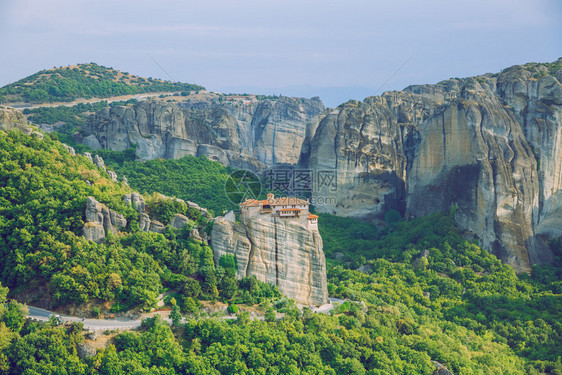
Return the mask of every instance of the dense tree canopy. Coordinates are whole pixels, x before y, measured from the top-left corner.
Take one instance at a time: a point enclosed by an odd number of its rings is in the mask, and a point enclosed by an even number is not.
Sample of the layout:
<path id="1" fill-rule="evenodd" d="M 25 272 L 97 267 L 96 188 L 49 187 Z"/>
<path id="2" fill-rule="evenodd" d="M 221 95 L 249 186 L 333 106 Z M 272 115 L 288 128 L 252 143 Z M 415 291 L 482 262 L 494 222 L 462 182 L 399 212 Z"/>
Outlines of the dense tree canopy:
<path id="1" fill-rule="evenodd" d="M 79 98 L 106 98 L 114 96 L 128 95 L 153 92 L 185 92 L 201 90 L 205 88 L 197 85 L 146 78 L 136 76 L 92 63 L 73 66 L 55 68 L 48 70 L 43 70 L 21 80 L 0 88 L 0 98 L 5 102 L 17 102 L 22 101 L 32 103 L 59 102 L 67 102 Z"/>
<path id="2" fill-rule="evenodd" d="M 227 255 L 215 263 L 211 248 L 190 237 L 190 224 L 179 231 L 168 227 L 163 234 L 138 232 L 138 213 L 123 203 L 123 194 L 132 192 L 129 186 L 112 182 L 108 175 L 81 156 L 72 157 L 54 137 L 46 135 L 43 141 L 16 131 L 0 134 L 0 280 L 16 296 L 39 285 L 47 286 L 53 306 L 107 301 L 114 311 L 153 307 L 159 292 L 171 290 L 167 300 L 173 308 L 173 328 L 158 317 L 147 319 L 139 331 L 120 333 L 92 358 L 80 359 L 75 349 L 84 340 L 79 327 L 53 327 L 24 320 L 25 307 L 7 298 L 8 290 L 0 285 L 0 373 L 59 374 L 178 374 L 433 374 L 435 360 L 457 374 L 562 374 L 562 285 L 559 241 L 554 264 L 534 267 L 531 275 L 516 275 L 512 269 L 461 235 L 450 215 L 440 214 L 408 221 L 390 220 L 385 228 L 352 219 L 320 214 L 319 224 L 328 261 L 328 288 L 331 296 L 346 300 L 326 315 L 305 308 L 301 311 L 275 288 L 252 277 L 235 280 L 236 258 Z M 216 190 L 227 170 L 219 164 L 198 158 L 141 163 L 128 160 L 117 153 L 107 158 L 128 175 L 132 188 L 146 183 L 144 191 L 151 193 L 159 187 L 167 196 L 176 194 L 205 205 L 217 197 L 216 210 L 224 207 Z M 81 235 L 86 197 L 91 196 L 125 215 L 130 225 L 101 244 L 86 241 Z M 167 222 L 174 210 L 190 215 L 184 206 L 146 194 L 150 213 Z M 225 300 L 236 319 L 209 318 L 200 313 L 202 300 Z M 266 315 L 263 319 L 251 319 L 243 307 L 259 304 Z M 192 212 L 194 222 L 202 231 L 211 226 Z M 192 318 L 181 324 L 177 310 Z"/>

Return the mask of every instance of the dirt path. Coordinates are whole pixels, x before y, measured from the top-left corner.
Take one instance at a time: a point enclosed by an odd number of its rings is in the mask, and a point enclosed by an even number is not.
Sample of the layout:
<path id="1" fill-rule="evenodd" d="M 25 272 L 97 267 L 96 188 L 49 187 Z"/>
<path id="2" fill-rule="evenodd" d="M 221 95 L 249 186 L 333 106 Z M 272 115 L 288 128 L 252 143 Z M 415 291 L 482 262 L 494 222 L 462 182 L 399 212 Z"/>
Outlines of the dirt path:
<path id="1" fill-rule="evenodd" d="M 140 100 L 151 97 L 156 97 L 162 95 L 172 95 L 177 92 L 156 92 L 154 93 L 150 93 L 129 95 L 117 96 L 106 98 L 94 98 L 88 99 L 80 98 L 75 100 L 71 102 L 63 102 L 45 103 L 34 105 L 30 105 L 23 103 L 19 103 L 11 104 L 12 107 L 18 110 L 30 109 L 34 109 L 42 107 L 52 107 L 65 106 L 70 107 L 82 103 L 96 103 L 106 101 L 109 103 L 117 101 L 126 101 L 132 99 Z"/>

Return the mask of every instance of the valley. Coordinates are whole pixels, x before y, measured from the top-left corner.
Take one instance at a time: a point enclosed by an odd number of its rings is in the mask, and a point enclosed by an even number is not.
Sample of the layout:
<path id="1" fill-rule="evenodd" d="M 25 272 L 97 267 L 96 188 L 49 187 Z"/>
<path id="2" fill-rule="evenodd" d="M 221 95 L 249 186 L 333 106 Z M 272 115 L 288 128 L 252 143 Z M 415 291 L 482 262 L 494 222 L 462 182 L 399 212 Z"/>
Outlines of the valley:
<path id="1" fill-rule="evenodd" d="M 441 367 L 456 374 L 562 374 L 562 251 L 560 206 L 561 62 L 550 63 L 515 66 L 498 73 L 411 87 L 326 109 L 319 99 L 209 93 L 195 85 L 161 82 L 157 85 L 179 88 L 163 98 L 160 91 L 92 99 L 68 97 L 69 101 L 33 103 L 23 111 L 2 105 L 0 113 L 0 373 L 121 373 L 260 374 L 264 373 L 341 374 L 438 374 Z M 232 173 L 240 168 L 252 171 L 262 184 L 255 196 L 235 202 L 227 192 Z M 307 171 L 315 179 L 319 172 L 333 171 L 334 183 L 285 189 L 276 179 L 283 173 L 294 179 L 295 171 Z M 121 91 L 132 82 L 150 80 L 96 67 L 99 77 L 110 77 Z M 82 328 L 113 331 L 95 343 Z M 49 321 L 50 310 L 63 315 L 71 324 L 62 327 Z M 79 73 L 92 78 L 78 65 L 71 78 L 82 83 Z M 33 81 L 52 87 L 43 71 Z M 336 199 L 328 205 L 310 203 L 331 195 Z M 22 97 L 38 95 L 29 90 L 17 93 Z M 114 314 L 116 321 L 95 318 Z"/>

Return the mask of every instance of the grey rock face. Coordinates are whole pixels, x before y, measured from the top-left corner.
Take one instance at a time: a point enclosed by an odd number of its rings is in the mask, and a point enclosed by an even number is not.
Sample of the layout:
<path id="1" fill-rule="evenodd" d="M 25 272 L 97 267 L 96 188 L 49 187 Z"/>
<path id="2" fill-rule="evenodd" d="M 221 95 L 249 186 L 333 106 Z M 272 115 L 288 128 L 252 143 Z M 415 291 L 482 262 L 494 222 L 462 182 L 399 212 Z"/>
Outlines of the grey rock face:
<path id="1" fill-rule="evenodd" d="M 277 286 L 282 293 L 292 298 L 298 303 L 309 305 L 321 305 L 327 302 L 327 287 L 325 257 L 322 248 L 322 240 L 317 230 L 309 229 L 306 218 L 302 220 L 292 220 L 265 215 L 236 224 L 221 218 L 215 220 L 211 237 L 211 242 L 216 263 L 223 254 L 231 254 L 236 257 L 238 264 L 237 276 L 241 278 L 246 276 L 255 275 L 257 279 Z"/>
<path id="2" fill-rule="evenodd" d="M 83 359 L 95 356 L 97 352 L 96 349 L 84 343 L 78 343 L 76 346 L 77 354 L 79 358 Z"/>
<path id="3" fill-rule="evenodd" d="M 28 125 L 27 127 L 27 121 L 24 115 L 19 111 L 11 107 L 4 106 L 0 106 L 0 130 L 7 131 L 13 129 L 18 129 L 22 131 L 26 134 L 31 134 L 32 130 Z"/>
<path id="4" fill-rule="evenodd" d="M 458 206 L 455 217 L 461 228 L 475 233 L 483 246 L 519 271 L 529 271 L 532 264 L 548 262 L 552 256 L 543 239 L 562 235 L 562 86 L 556 75 L 538 74 L 532 67 L 516 66 L 505 70 L 497 76 L 488 75 L 464 79 L 453 79 L 434 85 L 411 86 L 402 91 L 385 93 L 379 97 L 371 97 L 362 102 L 351 101 L 328 113 L 304 142 L 300 165 L 317 171 L 332 171 L 335 184 L 318 188 L 313 195 L 316 200 L 331 196 L 336 202 L 315 206 L 318 210 L 349 216 L 381 219 L 389 209 L 396 209 L 407 217 L 427 215 L 437 211 L 449 211 L 452 205 Z"/>
<path id="5" fill-rule="evenodd" d="M 132 193 L 131 196 L 131 202 L 134 208 L 135 206 L 137 210 L 140 213 L 144 213 L 146 210 L 146 205 L 143 198 L 140 194 L 136 193 Z"/>
<path id="6" fill-rule="evenodd" d="M 91 154 L 89 152 L 85 152 L 83 155 L 91 162 L 93 163 L 93 160 Z"/>
<path id="7" fill-rule="evenodd" d="M 87 199 L 85 212 L 86 222 L 83 228 L 83 234 L 86 239 L 96 242 L 100 242 L 104 240 L 107 233 L 115 233 L 120 229 L 126 227 L 127 222 L 123 215 L 112 210 L 100 203 L 94 197 L 88 197 Z"/>
<path id="8" fill-rule="evenodd" d="M 139 226 L 141 231 L 145 231 L 146 232 L 150 231 L 151 225 L 151 221 L 149 217 L 146 213 L 141 213 L 140 215 L 139 222 Z"/>
<path id="9" fill-rule="evenodd" d="M 94 162 L 98 168 L 105 170 L 106 170 L 105 164 L 103 158 L 97 155 L 95 155 L 94 158 Z"/>
<path id="10" fill-rule="evenodd" d="M 440 363 L 436 361 L 433 361 L 435 368 L 433 375 L 455 375 L 450 371 L 444 366 Z"/>
<path id="11" fill-rule="evenodd" d="M 202 242 L 203 240 L 198 229 L 194 228 L 190 231 L 190 237 L 198 241 Z"/>
<path id="12" fill-rule="evenodd" d="M 102 110 L 90 118 L 89 123 L 90 130 L 104 148 L 121 151 L 136 145 L 136 157 L 141 160 L 160 158 L 180 158 L 187 155 L 204 155 L 213 160 L 236 167 L 257 170 L 276 163 L 284 163 L 295 164 L 298 160 L 302 143 L 305 137 L 307 122 L 323 111 L 324 107 L 318 98 L 307 99 L 282 97 L 277 99 L 257 101 L 247 104 L 230 102 L 199 105 L 189 105 L 182 109 L 174 104 L 146 101 L 139 102 L 132 107 L 117 107 Z"/>
<path id="13" fill-rule="evenodd" d="M 102 147 L 101 145 L 97 139 L 94 135 L 88 135 L 90 136 L 84 137 L 81 141 L 81 143 L 90 147 L 95 150 L 101 149 Z"/>
<path id="14" fill-rule="evenodd" d="M 119 230 L 126 227 L 127 223 L 127 221 L 124 216 L 120 213 L 110 210 L 111 224 Z"/>
<path id="15" fill-rule="evenodd" d="M 83 235 L 87 240 L 97 242 L 102 242 L 105 238 L 105 231 L 103 225 L 95 223 L 85 223 L 83 229 Z"/>
<path id="16" fill-rule="evenodd" d="M 76 154 L 74 148 L 65 144 L 62 144 L 66 149 L 69 153 L 70 155 L 75 156 Z"/>
<path id="17" fill-rule="evenodd" d="M 108 171 L 108 173 L 110 177 L 113 182 L 118 182 L 117 175 L 114 171 Z"/>
<path id="18" fill-rule="evenodd" d="M 144 213 L 146 210 L 146 205 L 143 198 L 139 193 L 133 192 L 134 193 L 124 195 L 124 199 L 123 197 L 124 202 L 128 205 L 132 205 L 139 213 Z"/>
<path id="19" fill-rule="evenodd" d="M 95 198 L 91 197 L 87 197 L 86 211 L 85 213 L 87 222 L 99 223 L 103 223 L 102 204 L 98 202 Z"/>
<path id="20" fill-rule="evenodd" d="M 149 229 L 151 232 L 162 233 L 164 232 L 165 228 L 165 226 L 160 222 L 156 220 L 152 220 L 150 223 L 150 225 Z"/>
<path id="21" fill-rule="evenodd" d="M 178 213 L 174 215 L 170 223 L 170 226 L 176 229 L 181 229 L 186 225 L 193 221 L 190 220 L 190 219 L 183 215 Z"/>

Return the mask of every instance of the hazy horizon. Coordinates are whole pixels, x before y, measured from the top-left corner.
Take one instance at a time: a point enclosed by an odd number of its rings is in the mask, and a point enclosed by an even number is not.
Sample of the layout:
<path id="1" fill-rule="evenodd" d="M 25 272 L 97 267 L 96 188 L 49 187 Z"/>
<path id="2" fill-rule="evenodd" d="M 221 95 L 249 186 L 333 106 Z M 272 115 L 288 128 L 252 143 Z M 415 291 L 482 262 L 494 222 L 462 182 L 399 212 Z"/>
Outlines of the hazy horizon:
<path id="1" fill-rule="evenodd" d="M 462 1 L 434 0 L 421 3 L 412 1 L 383 2 L 379 1 L 321 1 L 264 3 L 259 1 L 229 2 L 225 0 L 200 3 L 179 3 L 163 0 L 154 9 L 154 3 L 146 1 L 96 2 L 56 0 L 47 3 L 36 0 L 8 1 L 0 3 L 0 36 L 3 42 L 3 60 L 0 72 L 0 86 L 16 81 L 40 70 L 80 63 L 93 62 L 138 75 L 199 84 L 212 91 L 227 92 L 245 92 L 299 96 L 320 96 L 327 106 L 334 106 L 349 99 L 359 99 L 391 90 L 398 90 L 412 84 L 433 83 L 452 77 L 463 77 L 498 71 L 509 66 L 530 62 L 552 62 L 562 55 L 562 27 L 559 22 L 562 6 L 555 0 L 523 1 Z"/>

